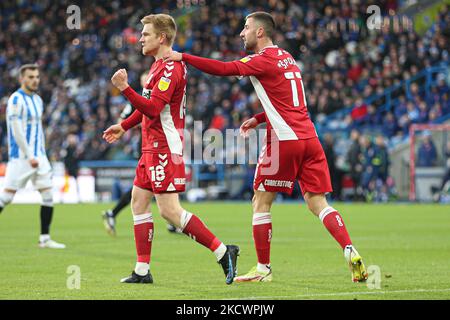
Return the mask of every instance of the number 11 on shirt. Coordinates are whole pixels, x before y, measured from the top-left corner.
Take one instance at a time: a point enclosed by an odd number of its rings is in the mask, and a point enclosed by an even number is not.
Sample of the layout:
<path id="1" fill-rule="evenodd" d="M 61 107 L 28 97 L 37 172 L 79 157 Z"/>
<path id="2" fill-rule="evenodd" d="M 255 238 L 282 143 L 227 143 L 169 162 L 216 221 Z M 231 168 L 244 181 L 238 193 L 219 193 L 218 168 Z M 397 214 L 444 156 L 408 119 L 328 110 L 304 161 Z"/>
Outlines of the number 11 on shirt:
<path id="1" fill-rule="evenodd" d="M 305 108 L 307 104 L 306 101 L 304 88 L 300 72 L 288 72 L 284 73 L 286 79 L 290 80 L 293 96 L 293 103 L 294 107 L 299 107 L 298 93 L 297 84 L 295 78 L 299 79 L 301 87 L 302 87 L 302 92 Z"/>

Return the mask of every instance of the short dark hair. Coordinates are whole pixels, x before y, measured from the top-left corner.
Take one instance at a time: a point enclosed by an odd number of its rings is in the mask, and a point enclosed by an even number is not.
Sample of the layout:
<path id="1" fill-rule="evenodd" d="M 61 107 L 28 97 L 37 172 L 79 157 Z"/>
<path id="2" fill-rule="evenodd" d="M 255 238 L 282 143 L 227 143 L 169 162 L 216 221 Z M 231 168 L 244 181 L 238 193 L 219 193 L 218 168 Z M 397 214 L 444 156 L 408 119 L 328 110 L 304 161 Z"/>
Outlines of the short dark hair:
<path id="1" fill-rule="evenodd" d="M 25 64 L 20 67 L 19 72 L 20 76 L 23 76 L 26 70 L 38 70 L 39 68 L 40 67 L 36 64 Z"/>
<path id="2" fill-rule="evenodd" d="M 271 14 L 262 11 L 258 11 L 250 14 L 246 16 L 245 20 L 252 18 L 261 23 L 265 31 L 267 37 L 271 39 L 273 38 L 276 26 L 275 21 Z"/>

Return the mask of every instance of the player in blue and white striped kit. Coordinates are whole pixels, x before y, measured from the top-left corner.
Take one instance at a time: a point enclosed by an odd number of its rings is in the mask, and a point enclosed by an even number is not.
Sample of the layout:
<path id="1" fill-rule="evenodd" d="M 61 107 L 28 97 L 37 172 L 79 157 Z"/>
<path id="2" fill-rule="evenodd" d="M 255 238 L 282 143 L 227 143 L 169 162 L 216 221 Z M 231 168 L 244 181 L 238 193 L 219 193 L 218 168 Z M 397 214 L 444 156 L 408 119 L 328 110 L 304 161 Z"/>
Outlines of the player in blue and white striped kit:
<path id="1" fill-rule="evenodd" d="M 41 232 L 39 240 L 39 247 L 46 248 L 62 249 L 66 246 L 51 240 L 49 233 L 50 226 L 53 214 L 52 169 L 45 152 L 45 139 L 42 125 L 43 103 L 42 99 L 36 92 L 40 82 L 38 65 L 28 64 L 20 67 L 20 79 L 21 87 L 11 95 L 8 101 L 6 114 L 8 133 L 9 160 L 7 166 L 4 186 L 0 194 L 0 213 L 12 200 L 17 190 L 25 187 L 29 179 L 33 184 L 34 188 L 40 192 L 42 198 L 40 214 L 41 222 Z"/>

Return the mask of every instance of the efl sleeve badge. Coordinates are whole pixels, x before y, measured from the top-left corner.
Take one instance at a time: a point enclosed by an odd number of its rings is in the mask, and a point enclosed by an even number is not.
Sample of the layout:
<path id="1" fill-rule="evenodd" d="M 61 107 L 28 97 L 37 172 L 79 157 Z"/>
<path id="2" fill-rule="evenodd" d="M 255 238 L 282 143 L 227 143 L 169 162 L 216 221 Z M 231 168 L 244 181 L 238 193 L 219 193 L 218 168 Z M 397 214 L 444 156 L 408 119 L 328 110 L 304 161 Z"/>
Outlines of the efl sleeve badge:
<path id="1" fill-rule="evenodd" d="M 167 90 L 169 88 L 171 81 L 171 79 L 165 77 L 161 77 L 161 78 L 158 84 L 158 89 L 163 92 Z"/>

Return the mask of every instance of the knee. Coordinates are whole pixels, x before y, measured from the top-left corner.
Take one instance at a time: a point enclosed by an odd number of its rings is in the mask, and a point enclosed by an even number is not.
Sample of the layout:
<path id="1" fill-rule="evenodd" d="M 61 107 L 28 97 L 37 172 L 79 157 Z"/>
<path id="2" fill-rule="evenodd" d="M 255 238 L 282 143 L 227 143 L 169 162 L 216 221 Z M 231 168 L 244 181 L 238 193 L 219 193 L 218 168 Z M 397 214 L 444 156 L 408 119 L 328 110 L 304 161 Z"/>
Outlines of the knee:
<path id="1" fill-rule="evenodd" d="M 252 200 L 253 213 L 254 212 L 260 213 L 265 212 L 269 212 L 271 208 L 271 203 L 268 203 L 261 199 L 254 196 Z"/>
<path id="2" fill-rule="evenodd" d="M 327 201 L 324 195 L 315 195 L 311 197 L 305 197 L 305 198 L 308 208 L 314 215 L 319 216 L 320 212 L 325 208 L 329 206 Z"/>
<path id="3" fill-rule="evenodd" d="M 132 197 L 131 202 L 131 207 L 132 211 L 134 214 L 138 214 L 146 212 L 148 206 L 148 202 L 144 199 L 137 197 Z"/>
<path id="4" fill-rule="evenodd" d="M 53 205 L 53 194 L 51 190 L 52 189 L 46 189 L 44 190 L 40 190 L 40 192 L 42 200 L 41 205 L 44 206 L 52 207 Z"/>

